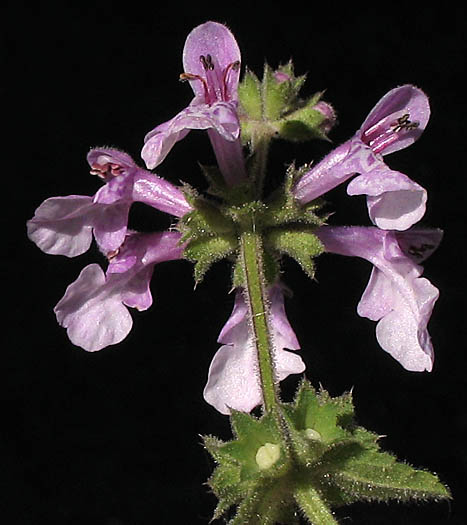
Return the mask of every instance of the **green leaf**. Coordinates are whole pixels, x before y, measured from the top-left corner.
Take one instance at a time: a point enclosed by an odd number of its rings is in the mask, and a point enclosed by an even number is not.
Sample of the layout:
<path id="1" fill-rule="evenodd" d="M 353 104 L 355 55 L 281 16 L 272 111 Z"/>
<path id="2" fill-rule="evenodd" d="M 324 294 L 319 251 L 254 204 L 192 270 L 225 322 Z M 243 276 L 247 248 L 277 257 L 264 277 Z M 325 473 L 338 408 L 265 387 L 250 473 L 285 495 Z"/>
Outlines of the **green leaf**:
<path id="1" fill-rule="evenodd" d="M 215 237 L 201 237 L 190 242 L 184 251 L 184 257 L 195 263 L 194 275 L 196 283 L 201 282 L 206 272 L 212 264 L 226 257 L 231 254 L 237 249 L 238 243 L 238 239 L 233 235 L 219 235 Z"/>
<path id="2" fill-rule="evenodd" d="M 285 179 L 283 186 L 274 192 L 266 204 L 266 208 L 263 214 L 262 222 L 265 228 L 290 225 L 293 223 L 300 224 L 306 224 L 312 226 L 320 226 L 324 224 L 324 219 L 315 213 L 321 208 L 321 201 L 314 201 L 304 206 L 297 202 L 293 193 L 293 188 L 296 180 L 301 177 L 301 174 L 309 169 L 307 165 L 297 170 L 293 164 L 287 168 Z"/>
<path id="3" fill-rule="evenodd" d="M 366 463 L 364 454 L 356 461 L 350 460 L 346 466 L 333 477 L 333 482 L 356 500 L 387 501 L 393 498 L 400 502 L 411 500 L 438 500 L 451 498 L 448 490 L 435 475 L 423 470 L 417 470 L 405 463 L 392 461 L 389 455 L 382 453 L 383 457 L 378 460 L 377 455 L 372 457 L 371 463 Z"/>
<path id="4" fill-rule="evenodd" d="M 326 115 L 314 108 L 322 96 L 322 92 L 317 93 L 307 101 L 302 103 L 302 106 L 283 116 L 276 124 L 279 136 L 286 140 L 298 142 L 307 141 L 313 139 L 328 139 L 323 129 L 323 124 L 326 120 Z"/>
<path id="5" fill-rule="evenodd" d="M 238 87 L 238 96 L 240 104 L 240 113 L 246 113 L 250 119 L 261 120 L 262 116 L 261 83 L 255 74 L 248 69 L 247 69 Z"/>
<path id="6" fill-rule="evenodd" d="M 278 122 L 277 126 L 279 137 L 286 140 L 294 142 L 303 142 L 315 139 L 326 139 L 327 137 L 320 127 L 320 126 L 325 120 L 325 116 L 320 112 L 312 108 L 303 108 L 302 110 L 295 112 L 291 115 L 289 115 Z"/>
<path id="7" fill-rule="evenodd" d="M 255 191 L 250 181 L 243 182 L 232 186 L 227 186 L 224 178 L 221 172 L 217 166 L 210 166 L 200 165 L 204 175 L 209 182 L 209 186 L 207 190 L 209 194 L 220 198 L 225 202 L 231 205 L 241 205 L 252 200 L 254 192 Z"/>
<path id="8" fill-rule="evenodd" d="M 220 209 L 214 204 L 205 199 L 198 198 L 193 200 L 191 204 L 196 208 L 182 217 L 178 227 L 182 234 L 182 242 L 189 240 L 194 240 L 208 236 L 227 234 L 231 234 L 235 233 L 235 226 L 230 218 L 224 215 Z"/>
<path id="9" fill-rule="evenodd" d="M 313 258 L 320 254 L 325 250 L 319 238 L 313 233 L 314 229 L 305 225 L 296 225 L 298 226 L 280 227 L 269 230 L 266 235 L 265 244 L 267 248 L 289 256 L 295 259 L 310 278 L 314 278 L 314 263 Z"/>
<path id="10" fill-rule="evenodd" d="M 450 499 L 450 492 L 435 475 L 423 470 L 418 470 L 403 462 L 398 462 L 395 456 L 379 449 L 379 435 L 356 425 L 351 393 L 332 398 L 325 390 L 316 391 L 307 380 L 303 380 L 292 403 L 280 405 L 279 412 L 258 418 L 238 412 L 232 414 L 232 424 L 236 439 L 227 443 L 211 438 L 206 439 L 206 446 L 218 462 L 218 466 L 209 483 L 220 500 L 215 516 L 219 517 L 233 505 L 237 505 L 237 512 L 230 524 L 254 524 L 297 523 L 297 516 L 293 501 L 312 525 L 333 525 L 337 523 L 332 512 L 333 508 L 359 501 L 420 501 Z M 264 446 L 266 468 L 262 470 L 260 462 L 254 460 L 260 446 Z M 273 457 L 277 449 L 267 443 L 280 446 L 281 455 L 276 461 Z M 269 465 L 267 451 L 274 461 Z"/>

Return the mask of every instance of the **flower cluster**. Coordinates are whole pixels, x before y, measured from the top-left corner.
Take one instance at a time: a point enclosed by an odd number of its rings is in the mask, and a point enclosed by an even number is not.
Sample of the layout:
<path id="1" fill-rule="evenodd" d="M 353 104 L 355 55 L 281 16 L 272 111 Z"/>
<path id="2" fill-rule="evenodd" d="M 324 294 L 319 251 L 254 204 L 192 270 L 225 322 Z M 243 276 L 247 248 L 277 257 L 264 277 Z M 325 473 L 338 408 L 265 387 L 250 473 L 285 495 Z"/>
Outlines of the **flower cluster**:
<path id="1" fill-rule="evenodd" d="M 113 148 L 92 148 L 87 157 L 92 173 L 102 179 L 103 185 L 94 196 L 51 197 L 41 204 L 28 224 L 28 236 L 45 253 L 75 257 L 88 250 L 93 239 L 108 261 L 106 273 L 97 263 L 86 266 L 55 307 L 58 322 L 67 329 L 70 341 L 88 351 L 96 351 L 121 341 L 130 331 L 133 322 L 127 307 L 145 310 L 151 306 L 150 280 L 156 263 L 186 257 L 187 240 L 181 230 L 152 233 L 138 233 L 128 229 L 128 213 L 133 202 L 141 202 L 183 220 L 193 212 L 194 206 L 187 190 L 172 184 L 150 171 L 162 163 L 174 145 L 192 130 L 207 130 L 225 187 L 231 190 L 251 182 L 241 140 L 241 102 L 238 95 L 241 58 L 236 40 L 226 27 L 216 22 L 208 22 L 192 30 L 185 43 L 181 79 L 190 83 L 195 95 L 190 104 L 169 121 L 158 125 L 146 135 L 141 154 L 147 169 L 140 168 L 129 155 Z M 441 231 L 413 227 L 424 215 L 427 196 L 425 190 L 402 173 L 389 169 L 382 157 L 413 143 L 426 127 L 430 113 L 427 96 L 415 86 L 406 85 L 392 90 L 379 101 L 354 136 L 312 167 L 302 171 L 290 190 L 296 205 L 304 207 L 336 186 L 352 178 L 347 187 L 348 195 L 366 195 L 369 216 L 374 226 L 320 226 L 314 231 L 327 252 L 364 258 L 373 265 L 372 276 L 357 308 L 358 314 L 378 322 L 376 332 L 378 343 L 408 370 L 432 370 L 433 353 L 427 326 L 438 292 L 422 274 L 420 263 L 435 250 L 441 239 Z M 257 353 L 246 301 L 242 289 L 237 288 L 234 308 L 217 341 L 222 344 L 212 362 L 204 394 L 206 401 L 227 415 L 233 409 L 248 412 L 262 402 Z M 303 372 L 305 365 L 298 355 L 287 350 L 299 350 L 299 344 L 284 311 L 284 285 L 276 279 L 267 289 L 269 332 L 274 351 L 276 382 L 292 374 Z M 316 100 L 306 115 L 309 123 L 312 113 L 322 134 L 327 133 L 336 119 L 329 104 Z M 272 75 L 282 93 L 294 83 L 290 72 L 283 69 Z"/>

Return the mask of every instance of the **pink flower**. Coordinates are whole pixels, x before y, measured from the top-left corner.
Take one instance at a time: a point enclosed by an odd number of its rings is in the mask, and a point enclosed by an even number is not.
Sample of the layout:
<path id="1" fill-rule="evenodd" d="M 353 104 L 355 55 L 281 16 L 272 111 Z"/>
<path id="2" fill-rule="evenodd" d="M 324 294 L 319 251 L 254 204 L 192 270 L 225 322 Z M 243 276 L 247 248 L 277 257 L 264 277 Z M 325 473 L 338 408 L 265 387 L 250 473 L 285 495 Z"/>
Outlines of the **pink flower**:
<path id="1" fill-rule="evenodd" d="M 322 195 L 357 174 L 347 187 L 347 194 L 352 195 L 367 195 L 367 205 L 371 221 L 380 228 L 390 230 L 405 230 L 421 219 L 425 211 L 427 195 L 425 190 L 402 173 L 389 169 L 384 161 L 383 156 L 408 146 L 418 139 L 426 126 L 430 115 L 428 99 L 422 91 L 410 84 L 392 90 L 385 95 L 372 110 L 361 127 L 351 139 L 335 149 L 301 178 L 294 189 L 294 195 L 299 202 L 304 204 Z"/>
<path id="2" fill-rule="evenodd" d="M 69 285 L 63 297 L 54 309 L 59 324 L 65 328 L 72 343 L 88 351 L 97 351 L 109 345 L 119 343 L 127 336 L 132 326 L 132 319 L 127 307 L 135 308 L 140 311 L 148 309 L 152 304 L 152 297 L 149 286 L 154 267 L 157 263 L 182 258 L 183 247 L 179 243 L 181 235 L 175 232 L 143 234 L 133 232 L 128 234 L 117 255 L 112 258 L 105 274 L 98 264 L 87 265 L 82 271 L 76 281 Z"/>
<path id="3" fill-rule="evenodd" d="M 219 335 L 218 342 L 223 344 L 214 357 L 210 366 L 207 383 L 204 392 L 205 400 L 223 414 L 230 414 L 231 409 L 248 412 L 263 402 L 260 382 L 256 346 L 249 326 L 248 315 L 248 309 L 241 291 L 237 290 L 234 308 L 229 319 Z M 273 344 L 276 375 L 279 382 L 291 374 L 300 373 L 305 370 L 305 365 L 299 356 L 284 349 L 299 350 L 299 344 L 285 314 L 283 292 L 280 285 L 273 285 L 268 291 L 270 306 L 269 324 Z"/>
<path id="4" fill-rule="evenodd" d="M 362 257 L 374 265 L 369 282 L 357 307 L 358 315 L 377 321 L 376 334 L 378 342 L 382 348 L 400 362 L 403 367 L 411 371 L 431 371 L 434 358 L 433 350 L 427 327 L 433 308 L 439 294 L 438 290 L 425 278 L 421 277 L 423 270 L 419 263 L 426 259 L 438 246 L 442 237 L 442 230 L 415 229 L 402 232 L 384 231 L 374 227 L 357 227 L 349 226 L 339 227 L 323 226 L 315 232 L 325 246 L 326 251 L 342 255 Z"/>
<path id="5" fill-rule="evenodd" d="M 88 351 L 95 351 L 119 342 L 130 332 L 132 319 L 127 307 L 145 310 L 153 303 L 149 287 L 154 265 L 160 262 L 181 258 L 184 246 L 180 245 L 181 234 L 173 232 L 142 234 L 128 231 L 127 226 L 129 209 L 134 201 L 143 202 L 161 211 L 180 217 L 192 210 L 181 190 L 163 179 L 137 166 L 129 155 L 114 149 L 103 148 L 90 150 L 87 158 L 91 168 L 91 173 L 99 176 L 105 183 L 93 197 L 76 195 L 50 198 L 40 205 L 34 216 L 27 224 L 29 238 L 45 252 L 73 257 L 84 253 L 90 246 L 93 234 L 100 249 L 110 259 L 106 274 L 97 263 L 89 265 L 83 269 L 77 280 L 68 287 L 64 296 L 55 307 L 58 323 L 65 327 L 72 342 Z"/>
<path id="6" fill-rule="evenodd" d="M 45 253 L 74 257 L 87 251 L 90 246 L 93 234 L 100 249 L 106 254 L 116 251 L 123 242 L 127 233 L 128 213 L 133 202 L 142 202 L 179 218 L 191 210 L 181 190 L 163 179 L 137 166 L 129 155 L 116 149 L 106 148 L 90 150 L 87 159 L 91 167 L 91 173 L 100 177 L 105 183 L 94 196 L 73 195 L 64 197 L 53 197 L 44 201 L 36 211 L 34 216 L 27 224 L 29 238 Z"/>
<path id="7" fill-rule="evenodd" d="M 215 22 L 206 22 L 192 30 L 188 36 L 183 51 L 184 72 L 180 78 L 189 81 L 194 92 L 195 96 L 191 103 L 171 120 L 159 125 L 146 135 L 141 155 L 149 169 L 153 169 L 163 161 L 175 143 L 184 138 L 191 129 L 207 130 L 214 150 L 219 167 L 228 185 L 233 185 L 245 179 L 246 173 L 240 138 L 240 127 L 237 111 L 237 90 L 241 57 L 237 42 L 231 32 L 224 26 Z"/>

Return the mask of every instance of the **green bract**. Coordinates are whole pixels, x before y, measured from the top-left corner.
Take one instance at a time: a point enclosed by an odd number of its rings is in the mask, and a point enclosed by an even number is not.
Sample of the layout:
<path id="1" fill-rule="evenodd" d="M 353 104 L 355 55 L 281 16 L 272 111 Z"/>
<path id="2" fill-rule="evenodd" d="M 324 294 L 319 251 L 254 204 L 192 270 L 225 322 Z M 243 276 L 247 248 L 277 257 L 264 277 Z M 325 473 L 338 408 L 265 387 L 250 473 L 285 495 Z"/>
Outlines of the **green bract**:
<path id="1" fill-rule="evenodd" d="M 281 257 L 285 254 L 295 259 L 309 276 L 313 278 L 314 270 L 313 258 L 323 252 L 322 244 L 314 234 L 314 229 L 324 223 L 324 219 L 317 215 L 320 205 L 317 201 L 305 206 L 299 206 L 293 196 L 291 190 L 295 181 L 300 177 L 303 171 L 291 166 L 287 170 L 284 185 L 274 192 L 265 203 L 259 200 L 245 200 L 245 196 L 254 193 L 245 185 L 240 193 L 237 187 L 232 190 L 216 182 L 215 171 L 203 167 L 205 173 L 210 173 L 211 188 L 214 195 L 222 195 L 224 203 L 199 196 L 195 190 L 186 185 L 185 190 L 186 199 L 194 209 L 179 221 L 178 229 L 182 234 L 181 242 L 187 243 L 183 254 L 187 259 L 195 263 L 195 281 L 200 282 L 211 265 L 224 258 L 230 258 L 234 264 L 233 285 L 236 287 L 245 285 L 245 277 L 237 260 L 241 235 L 246 232 L 253 231 L 261 234 L 264 240 L 264 253 L 263 260 L 266 283 L 273 283 L 279 275 Z"/>
<path id="2" fill-rule="evenodd" d="M 212 437 L 204 437 L 205 446 L 218 464 L 208 483 L 219 500 L 214 519 L 227 514 L 234 504 L 237 510 L 229 522 L 232 525 L 247 523 L 253 525 L 281 523 L 288 525 L 298 523 L 298 514 L 304 515 L 313 523 L 337 524 L 336 518 L 329 509 L 362 500 L 373 501 L 441 500 L 451 498 L 448 489 L 432 474 L 396 460 L 394 456 L 380 449 L 378 435 L 355 424 L 352 397 L 349 393 L 333 399 L 324 389 L 318 393 L 304 379 L 292 404 L 281 403 L 279 411 L 272 411 L 259 418 L 240 412 L 233 412 L 231 418 L 232 427 L 235 437 L 232 441 L 224 442 Z M 270 461 L 257 461 L 258 454 L 267 456 Z"/>

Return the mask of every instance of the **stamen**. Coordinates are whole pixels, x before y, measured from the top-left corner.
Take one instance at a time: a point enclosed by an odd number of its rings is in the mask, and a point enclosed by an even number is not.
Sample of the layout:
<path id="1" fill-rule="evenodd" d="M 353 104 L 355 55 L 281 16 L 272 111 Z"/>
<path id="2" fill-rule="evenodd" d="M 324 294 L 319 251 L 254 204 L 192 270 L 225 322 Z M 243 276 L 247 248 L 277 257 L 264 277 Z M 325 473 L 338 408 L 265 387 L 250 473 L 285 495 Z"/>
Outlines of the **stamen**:
<path id="1" fill-rule="evenodd" d="M 91 166 L 90 175 L 96 175 L 100 178 L 104 180 L 109 176 L 116 177 L 123 173 L 123 169 L 120 165 L 113 163 L 106 163 L 102 165 L 96 163 Z"/>
<path id="2" fill-rule="evenodd" d="M 398 134 L 390 132 L 385 132 L 387 133 L 381 135 L 374 140 L 370 141 L 368 144 L 374 153 L 380 153 L 390 145 L 398 140 Z"/>
<path id="3" fill-rule="evenodd" d="M 181 81 L 186 81 L 197 80 L 201 81 L 201 82 L 203 86 L 205 96 L 205 100 L 209 100 L 209 90 L 208 85 L 206 81 L 203 77 L 189 73 L 181 73 L 179 77 L 180 82 Z"/>
<path id="4" fill-rule="evenodd" d="M 207 54 L 206 56 L 202 55 L 199 58 L 203 66 L 206 71 L 210 70 L 210 71 L 214 70 L 214 64 L 213 64 L 211 55 Z"/>
<path id="5" fill-rule="evenodd" d="M 120 250 L 120 248 L 117 248 L 117 249 L 107 252 L 106 256 L 109 262 L 113 259 L 119 254 Z"/>
<path id="6" fill-rule="evenodd" d="M 223 91 L 222 95 L 224 100 L 229 100 L 230 97 L 228 96 L 227 87 L 229 73 L 232 71 L 238 71 L 240 67 L 240 61 L 236 61 L 232 63 L 231 63 L 225 68 L 223 72 L 222 83 L 222 91 Z"/>
<path id="7" fill-rule="evenodd" d="M 105 179 L 105 172 L 103 171 L 101 166 L 95 164 L 91 166 L 90 174 L 93 175 L 95 175 L 102 179 Z"/>
<path id="8" fill-rule="evenodd" d="M 403 130 L 409 131 L 413 129 L 416 129 L 420 124 L 418 121 L 412 122 L 409 119 L 409 113 L 406 113 L 401 117 L 397 119 L 397 125 L 396 123 L 392 124 L 395 126 L 393 129 L 394 132 L 397 133 Z"/>
<path id="9" fill-rule="evenodd" d="M 182 81 L 199 80 L 202 82 L 204 82 L 204 80 L 201 76 L 189 73 L 183 73 L 179 75 L 179 80 Z"/>
<path id="10" fill-rule="evenodd" d="M 417 121 L 410 121 L 410 113 L 405 113 L 403 114 L 395 120 L 392 120 L 397 113 L 396 113 L 381 120 L 363 132 L 361 137 L 363 142 L 369 146 L 376 153 L 380 153 L 391 144 L 399 140 L 399 134 L 402 132 L 407 132 L 417 128 L 421 124 Z"/>

